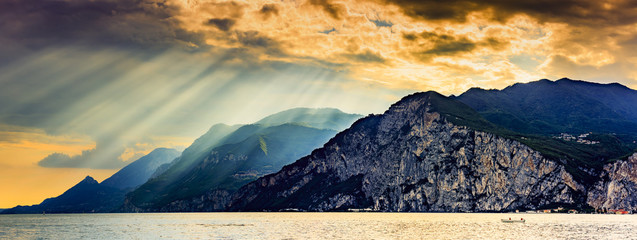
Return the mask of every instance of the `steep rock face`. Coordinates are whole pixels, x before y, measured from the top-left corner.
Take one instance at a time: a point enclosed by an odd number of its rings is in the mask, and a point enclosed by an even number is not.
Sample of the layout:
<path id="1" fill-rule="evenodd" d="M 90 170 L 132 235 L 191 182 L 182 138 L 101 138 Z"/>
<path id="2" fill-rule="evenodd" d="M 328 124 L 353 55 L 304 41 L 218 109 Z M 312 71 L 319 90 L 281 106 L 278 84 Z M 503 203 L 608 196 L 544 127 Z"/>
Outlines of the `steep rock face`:
<path id="1" fill-rule="evenodd" d="M 202 212 L 221 211 L 225 209 L 230 199 L 232 192 L 222 189 L 213 189 L 197 197 L 186 200 L 176 200 L 165 206 L 160 209 L 160 212 Z"/>
<path id="2" fill-rule="evenodd" d="M 626 160 L 619 161 L 606 165 L 602 174 L 601 179 L 588 193 L 588 204 L 599 209 L 603 208 L 610 209 L 621 209 L 637 211 L 637 153 L 635 153 Z"/>
<path id="3" fill-rule="evenodd" d="M 433 111 L 432 102 L 445 102 L 445 107 L 463 104 L 433 92 L 426 92 L 405 97 L 382 115 L 369 116 L 354 123 L 352 127 L 340 133 L 321 148 L 274 174 L 265 176 L 243 187 L 233 195 L 229 210 L 242 211 L 278 210 L 288 208 L 295 208 L 314 211 L 344 210 L 350 208 L 370 208 L 380 211 L 498 211 L 525 208 L 533 208 L 552 203 L 573 203 L 579 201 L 579 193 L 585 191 L 581 185 L 575 182 L 562 166 L 543 157 L 538 153 L 520 143 L 452 124 L 443 115 Z"/>

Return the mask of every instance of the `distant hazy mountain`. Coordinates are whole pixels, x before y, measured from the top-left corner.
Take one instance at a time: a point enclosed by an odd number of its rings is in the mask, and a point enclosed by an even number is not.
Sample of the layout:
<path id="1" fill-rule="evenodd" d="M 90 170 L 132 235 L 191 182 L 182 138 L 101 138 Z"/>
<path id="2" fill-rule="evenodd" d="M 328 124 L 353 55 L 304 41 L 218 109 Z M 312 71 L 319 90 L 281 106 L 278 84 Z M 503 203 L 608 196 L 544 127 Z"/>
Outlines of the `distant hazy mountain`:
<path id="1" fill-rule="evenodd" d="M 324 108 L 319 109 L 309 108 L 294 108 L 268 116 L 255 123 L 266 126 L 274 126 L 289 123 L 305 124 L 312 127 L 321 129 L 342 130 L 348 127 L 354 121 L 360 118 L 362 115 L 354 114 L 348 114 L 343 112 L 338 109 Z"/>
<path id="2" fill-rule="evenodd" d="M 132 189 L 146 182 L 157 169 L 161 165 L 169 163 L 181 154 L 180 152 L 174 149 L 162 148 L 157 148 L 148 154 L 142 157 L 123 168 L 110 177 L 104 180 L 101 184 L 105 186 L 108 186 L 124 190 L 125 189 Z"/>
<path id="3" fill-rule="evenodd" d="M 216 125 L 184 151 L 182 155 L 165 172 L 150 180 L 128 195 L 123 210 L 128 211 L 192 211 L 219 210 L 229 194 L 243 185 L 263 175 L 280 169 L 283 165 L 288 164 L 318 147 L 334 136 L 336 132 L 355 121 L 361 115 L 347 114 L 335 109 L 313 109 L 299 108 L 278 113 L 267 117 L 254 124 L 239 126 Z M 209 202 L 208 208 L 200 208 L 198 202 L 205 200 Z"/>
<path id="4" fill-rule="evenodd" d="M 518 83 L 501 90 L 487 90 L 476 88 L 471 89 L 457 97 L 456 99 L 470 106 L 478 112 L 489 121 L 517 132 L 538 134 L 581 133 L 591 132 L 604 133 L 626 133 L 637 136 L 637 91 L 628 88 L 619 84 L 602 84 L 572 80 L 565 78 L 557 81 L 543 80 L 526 83 Z"/>
<path id="5" fill-rule="evenodd" d="M 86 178 L 59 196 L 54 198 L 48 198 L 38 205 L 28 206 L 18 206 L 14 208 L 6 210 L 2 213 L 8 214 L 17 213 L 77 213 L 100 212 L 108 212 L 118 207 L 121 203 L 126 192 L 116 188 L 102 185 L 88 175 Z"/>
<path id="6" fill-rule="evenodd" d="M 72 213 L 95 212 L 109 212 L 114 210 L 121 206 L 123 202 L 125 194 L 134 188 L 147 181 L 153 172 L 161 165 L 171 161 L 181 153 L 175 149 L 158 148 L 126 166 L 104 181 L 101 184 L 89 176 L 68 190 L 60 196 L 44 200 L 41 204 L 30 206 L 20 206 L 6 210 L 1 213 L 39 213 L 43 212 L 52 213 Z"/>

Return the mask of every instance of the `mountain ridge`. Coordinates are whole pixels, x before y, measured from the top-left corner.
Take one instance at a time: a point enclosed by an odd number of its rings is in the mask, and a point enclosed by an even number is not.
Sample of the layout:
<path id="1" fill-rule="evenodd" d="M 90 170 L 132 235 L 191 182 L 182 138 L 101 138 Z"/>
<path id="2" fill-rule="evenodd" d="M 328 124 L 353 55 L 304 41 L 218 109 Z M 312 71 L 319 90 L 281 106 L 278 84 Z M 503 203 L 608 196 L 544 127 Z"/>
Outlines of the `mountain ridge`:
<path id="1" fill-rule="evenodd" d="M 352 123 L 355 114 L 347 114 L 337 109 L 296 108 L 273 114 L 252 124 L 236 125 L 215 124 L 172 162 L 164 161 L 137 192 L 151 192 L 159 197 L 159 201 L 135 200 L 128 195 L 119 211 L 273 211 L 289 209 L 316 211 L 338 211 L 367 208 L 377 211 L 416 211 L 455 212 L 510 211 L 563 205 L 579 209 L 618 207 L 637 210 L 637 200 L 634 194 L 637 178 L 633 173 L 637 172 L 637 133 L 631 130 L 637 123 L 637 91 L 617 83 L 601 84 L 564 78 L 554 81 L 546 79 L 527 83 L 517 83 L 500 90 L 471 89 L 459 96 L 445 96 L 433 91 L 410 94 L 392 105 L 382 114 L 371 114 Z M 96 181 L 88 176 L 69 191 L 94 186 Z M 169 177 L 174 178 L 163 185 L 148 186 Z M 344 127 L 342 132 L 332 128 Z"/>
<path id="2" fill-rule="evenodd" d="M 441 113 L 429 111 L 440 106 L 431 106 L 443 95 L 433 92 L 411 94 L 400 100 L 381 115 L 370 115 L 357 121 L 349 128 L 339 133 L 321 148 L 285 167 L 279 172 L 267 175 L 243 187 L 233 195 L 228 211 L 273 211 L 291 208 L 314 211 L 346 210 L 350 208 L 370 208 L 375 211 L 499 211 L 517 208 L 532 208 L 559 202 L 567 204 L 581 203 L 582 186 L 574 181 L 561 165 L 542 157 L 540 154 L 517 142 L 452 124 Z M 527 166 L 526 159 L 531 159 L 537 168 Z M 554 189 L 549 192 L 537 191 L 541 188 Z M 495 154 L 504 154 L 502 158 L 495 158 Z M 517 189 L 522 192 L 509 192 L 509 189 Z M 458 104 L 449 99 L 448 105 Z M 476 172 L 485 171 L 485 177 Z M 468 183 L 462 179 L 472 179 Z"/>
<path id="3" fill-rule="evenodd" d="M 147 181 L 158 168 L 162 165 L 172 161 L 182 153 L 174 149 L 164 148 L 157 148 L 146 155 L 131 163 L 100 183 L 100 184 L 124 190 L 135 188 Z"/>
<path id="4" fill-rule="evenodd" d="M 362 115 L 346 113 L 337 108 L 308 108 L 301 107 L 290 109 L 273 114 L 263 118 L 253 124 L 259 124 L 267 126 L 273 126 L 292 123 L 305 124 L 315 128 L 337 130 L 347 128 L 348 125 L 342 123 L 352 123 L 350 122 L 357 119 Z M 323 119 L 330 119 L 330 121 L 326 121 Z"/>
<path id="5" fill-rule="evenodd" d="M 537 133 L 545 135 L 564 133 L 573 133 L 598 132 L 602 133 L 619 132 L 628 132 L 637 136 L 637 108 L 633 107 L 637 104 L 637 91 L 617 83 L 607 84 L 601 84 L 563 78 L 556 81 L 552 81 L 545 79 L 527 83 L 516 83 L 501 90 L 491 89 L 472 88 L 458 96 L 452 97 L 473 108 L 489 121 L 514 131 L 522 133 Z"/>
<path id="6" fill-rule="evenodd" d="M 308 153 L 313 149 L 320 146 L 338 131 L 332 130 L 348 125 L 361 115 L 343 113 L 337 109 L 325 108 L 321 109 L 295 108 L 270 115 L 253 124 L 239 125 L 230 131 L 218 134 L 216 142 L 203 147 L 198 147 L 197 151 L 192 150 L 199 140 L 189 147 L 184 152 L 168 170 L 145 183 L 128 195 L 121 210 L 127 212 L 150 211 L 203 211 L 197 202 L 206 197 L 210 198 L 211 206 L 224 206 L 225 197 L 246 183 L 268 173 L 276 171 L 282 166 Z M 214 134 L 214 130 L 223 125 L 215 125 L 203 136 Z M 205 210 L 221 210 L 217 207 Z"/>

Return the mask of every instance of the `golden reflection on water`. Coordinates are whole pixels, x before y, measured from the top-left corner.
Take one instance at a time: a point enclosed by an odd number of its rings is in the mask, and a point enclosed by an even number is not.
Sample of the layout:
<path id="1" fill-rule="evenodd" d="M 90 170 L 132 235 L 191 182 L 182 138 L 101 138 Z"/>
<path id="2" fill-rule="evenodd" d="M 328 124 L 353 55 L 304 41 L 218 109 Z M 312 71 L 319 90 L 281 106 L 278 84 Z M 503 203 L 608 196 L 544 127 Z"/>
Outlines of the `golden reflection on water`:
<path id="1" fill-rule="evenodd" d="M 454 213 L 152 213 L 150 214 L 88 214 L 0 215 L 0 239 L 136 239 L 327 239 L 637 239 L 637 215 L 621 215 L 516 214 Z M 501 223 L 500 218 L 525 218 L 527 223 Z"/>

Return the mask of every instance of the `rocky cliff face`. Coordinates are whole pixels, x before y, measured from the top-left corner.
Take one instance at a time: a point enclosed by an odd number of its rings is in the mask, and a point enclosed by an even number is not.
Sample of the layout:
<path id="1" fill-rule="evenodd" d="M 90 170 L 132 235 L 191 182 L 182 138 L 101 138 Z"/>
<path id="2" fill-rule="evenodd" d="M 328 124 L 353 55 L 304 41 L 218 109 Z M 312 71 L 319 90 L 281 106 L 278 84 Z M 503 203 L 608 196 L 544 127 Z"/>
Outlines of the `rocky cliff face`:
<path id="1" fill-rule="evenodd" d="M 230 199 L 232 192 L 222 189 L 215 189 L 208 191 L 200 196 L 186 200 L 178 200 L 174 201 L 167 205 L 163 207 L 158 211 L 163 212 L 204 212 L 223 211 L 226 207 Z"/>
<path id="2" fill-rule="evenodd" d="M 344 210 L 350 208 L 371 208 L 377 211 L 437 211 L 454 212 L 477 211 L 497 211 L 539 207 L 550 203 L 573 203 L 583 201 L 580 196 L 586 190 L 566 172 L 563 166 L 543 157 L 537 152 L 520 143 L 453 124 L 446 117 L 433 110 L 432 103 L 444 102 L 446 107 L 458 107 L 461 103 L 432 92 L 426 92 L 405 97 L 382 115 L 369 116 L 354 123 L 352 127 L 340 133 L 321 148 L 276 173 L 265 176 L 243 187 L 233 195 L 228 210 L 243 211 L 278 210 L 288 208 L 316 211 Z"/>
<path id="3" fill-rule="evenodd" d="M 637 211 L 637 153 L 635 153 L 626 160 L 619 161 L 605 166 L 600 179 L 588 193 L 588 204 L 596 208 L 600 209 L 604 208 L 609 209 L 621 209 Z"/>

